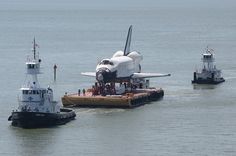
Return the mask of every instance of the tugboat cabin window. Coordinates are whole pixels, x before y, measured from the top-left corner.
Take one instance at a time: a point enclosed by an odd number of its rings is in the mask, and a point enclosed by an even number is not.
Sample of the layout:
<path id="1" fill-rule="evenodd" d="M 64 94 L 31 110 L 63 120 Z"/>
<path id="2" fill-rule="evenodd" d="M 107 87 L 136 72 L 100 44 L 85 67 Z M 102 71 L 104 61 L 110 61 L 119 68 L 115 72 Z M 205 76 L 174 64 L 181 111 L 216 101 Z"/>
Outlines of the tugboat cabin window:
<path id="1" fill-rule="evenodd" d="M 29 64 L 27 65 L 28 69 L 37 69 L 38 67 L 38 65 L 34 64 Z"/>
<path id="2" fill-rule="evenodd" d="M 209 59 L 211 58 L 211 55 L 204 55 L 204 58 Z"/>
<path id="3" fill-rule="evenodd" d="M 28 69 L 33 69 L 34 68 L 34 64 L 28 64 L 27 67 L 28 65 Z"/>
<path id="4" fill-rule="evenodd" d="M 25 94 L 40 94 L 41 92 L 42 91 L 34 90 L 23 90 L 22 93 Z"/>
<path id="5" fill-rule="evenodd" d="M 28 90 L 23 90 L 23 94 L 28 94 Z"/>

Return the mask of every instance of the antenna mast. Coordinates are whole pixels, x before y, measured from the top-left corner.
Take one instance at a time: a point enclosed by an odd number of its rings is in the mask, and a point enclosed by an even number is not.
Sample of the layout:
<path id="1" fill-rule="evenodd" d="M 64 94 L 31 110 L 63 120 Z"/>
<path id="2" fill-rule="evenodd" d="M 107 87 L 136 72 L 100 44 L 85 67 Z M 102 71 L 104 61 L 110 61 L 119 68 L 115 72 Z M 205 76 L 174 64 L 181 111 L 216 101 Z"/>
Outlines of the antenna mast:
<path id="1" fill-rule="evenodd" d="M 36 47 L 35 38 L 34 36 L 33 47 L 34 59 L 36 59 Z"/>

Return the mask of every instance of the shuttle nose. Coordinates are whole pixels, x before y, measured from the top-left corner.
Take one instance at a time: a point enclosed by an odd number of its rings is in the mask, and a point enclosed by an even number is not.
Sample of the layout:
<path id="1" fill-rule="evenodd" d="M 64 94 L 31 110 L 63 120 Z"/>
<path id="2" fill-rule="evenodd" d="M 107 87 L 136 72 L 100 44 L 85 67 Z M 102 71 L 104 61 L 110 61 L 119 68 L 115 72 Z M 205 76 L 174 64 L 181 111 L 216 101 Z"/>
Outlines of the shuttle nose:
<path id="1" fill-rule="evenodd" d="M 116 71 L 112 72 L 107 68 L 103 68 L 99 69 L 96 73 L 96 77 L 97 81 L 106 83 L 109 82 L 110 82 L 116 79 Z"/>
<path id="2" fill-rule="evenodd" d="M 99 69 L 96 73 L 96 78 L 99 82 L 100 81 L 106 82 L 106 79 L 110 72 L 110 70 L 106 68 L 101 68 L 103 69 Z"/>
<path id="3" fill-rule="evenodd" d="M 102 72 L 97 72 L 96 76 L 98 81 L 103 81 L 104 78 Z"/>

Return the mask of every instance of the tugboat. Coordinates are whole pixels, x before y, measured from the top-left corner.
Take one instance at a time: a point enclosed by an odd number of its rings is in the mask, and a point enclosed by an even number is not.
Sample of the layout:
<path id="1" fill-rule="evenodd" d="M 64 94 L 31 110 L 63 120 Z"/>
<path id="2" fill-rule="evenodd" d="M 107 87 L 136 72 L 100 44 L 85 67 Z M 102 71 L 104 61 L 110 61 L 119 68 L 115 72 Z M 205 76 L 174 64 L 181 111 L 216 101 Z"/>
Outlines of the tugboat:
<path id="1" fill-rule="evenodd" d="M 70 109 L 61 108 L 61 106 L 57 102 L 53 100 L 53 91 L 50 87 L 46 88 L 41 88 L 37 78 L 37 74 L 40 74 L 40 67 L 41 59 L 39 59 L 39 54 L 36 54 L 36 47 L 38 47 L 34 38 L 33 43 L 33 58 L 28 56 L 26 63 L 26 77 L 29 78 L 26 84 L 25 84 L 20 88 L 21 94 L 18 99 L 19 105 L 18 109 L 12 112 L 11 116 L 8 119 L 8 121 L 12 121 L 12 125 L 15 126 L 25 128 L 33 128 L 46 127 L 64 124 L 74 119 L 76 115 L 74 111 Z"/>
<path id="2" fill-rule="evenodd" d="M 207 47 L 207 49 L 205 53 L 201 55 L 203 55 L 202 60 L 203 64 L 203 68 L 202 68 L 201 72 L 196 71 L 193 75 L 194 79 L 193 77 L 192 83 L 203 84 L 218 84 L 225 81 L 223 77 L 221 75 L 221 70 L 217 69 L 215 64 L 214 63 L 215 60 L 212 52 L 214 51 L 212 50 Z"/>

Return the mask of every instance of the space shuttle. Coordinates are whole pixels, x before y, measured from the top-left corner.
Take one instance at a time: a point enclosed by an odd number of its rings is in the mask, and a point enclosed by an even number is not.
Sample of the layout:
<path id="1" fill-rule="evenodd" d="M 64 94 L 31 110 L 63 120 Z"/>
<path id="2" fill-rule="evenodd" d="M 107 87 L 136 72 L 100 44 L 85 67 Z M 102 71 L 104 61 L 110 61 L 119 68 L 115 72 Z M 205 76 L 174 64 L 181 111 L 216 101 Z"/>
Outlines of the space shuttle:
<path id="1" fill-rule="evenodd" d="M 129 28 L 125 46 L 124 51 L 119 51 L 115 52 L 111 58 L 103 59 L 97 64 L 96 68 L 96 72 L 82 72 L 81 74 L 86 76 L 95 77 L 98 82 L 101 83 L 119 82 L 130 81 L 138 79 L 150 78 L 155 77 L 161 77 L 170 76 L 170 74 L 152 73 L 147 73 L 141 72 L 141 67 L 140 62 L 142 61 L 143 57 L 139 52 L 135 51 L 130 51 L 131 40 L 132 32 L 132 24 Z"/>

